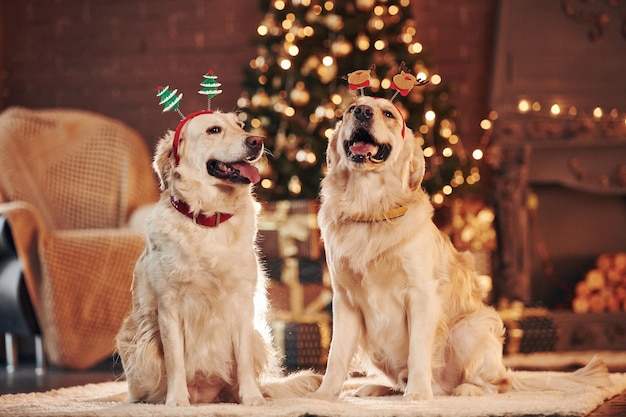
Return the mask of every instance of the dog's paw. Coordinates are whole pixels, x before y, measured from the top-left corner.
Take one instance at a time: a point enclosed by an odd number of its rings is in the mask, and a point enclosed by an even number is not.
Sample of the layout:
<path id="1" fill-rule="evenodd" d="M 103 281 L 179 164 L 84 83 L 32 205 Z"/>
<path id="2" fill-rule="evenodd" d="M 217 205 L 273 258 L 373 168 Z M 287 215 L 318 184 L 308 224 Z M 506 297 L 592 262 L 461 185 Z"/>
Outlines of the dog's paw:
<path id="1" fill-rule="evenodd" d="M 455 388 L 453 391 L 453 395 L 458 396 L 482 396 L 486 394 L 485 390 L 481 387 L 474 384 L 468 383 L 463 383 Z"/>
<path id="2" fill-rule="evenodd" d="M 260 406 L 266 404 L 266 400 L 261 396 L 254 396 L 250 397 L 243 397 L 242 399 L 242 403 L 243 405 L 252 406 Z"/>
<path id="3" fill-rule="evenodd" d="M 337 399 L 338 395 L 339 394 L 335 395 L 331 392 L 323 391 L 318 389 L 317 391 L 311 392 L 305 395 L 306 398 L 317 399 L 321 400 L 330 401 Z"/>
<path id="4" fill-rule="evenodd" d="M 381 385 L 372 384 L 364 385 L 353 392 L 353 396 L 358 397 L 376 397 L 394 395 L 399 394 L 392 387 Z"/>
<path id="5" fill-rule="evenodd" d="M 404 393 L 403 397 L 405 401 L 419 401 L 430 400 L 434 398 L 432 392 L 408 392 Z"/>

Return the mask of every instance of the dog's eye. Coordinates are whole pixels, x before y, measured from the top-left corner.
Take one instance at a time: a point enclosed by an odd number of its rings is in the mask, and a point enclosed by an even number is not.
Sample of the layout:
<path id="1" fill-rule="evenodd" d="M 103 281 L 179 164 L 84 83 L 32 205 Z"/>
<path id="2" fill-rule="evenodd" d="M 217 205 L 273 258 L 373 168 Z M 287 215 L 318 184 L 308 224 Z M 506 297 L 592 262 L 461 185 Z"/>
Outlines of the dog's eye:
<path id="1" fill-rule="evenodd" d="M 207 129 L 206 133 L 211 134 L 216 134 L 221 132 L 222 130 L 222 128 L 218 126 L 214 126 Z"/>
<path id="2" fill-rule="evenodd" d="M 352 113 L 356 106 L 354 105 L 350 106 L 347 110 L 347 113 Z"/>
<path id="3" fill-rule="evenodd" d="M 390 118 L 394 118 L 393 113 L 391 111 L 385 110 L 384 109 L 383 114 L 384 116 Z"/>

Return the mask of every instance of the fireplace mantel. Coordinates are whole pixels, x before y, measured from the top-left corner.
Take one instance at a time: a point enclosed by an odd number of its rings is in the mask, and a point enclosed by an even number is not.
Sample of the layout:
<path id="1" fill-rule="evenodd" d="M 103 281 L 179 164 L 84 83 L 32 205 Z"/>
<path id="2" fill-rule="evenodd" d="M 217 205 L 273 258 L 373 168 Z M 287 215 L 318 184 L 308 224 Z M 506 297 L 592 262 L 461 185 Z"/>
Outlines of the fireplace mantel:
<path id="1" fill-rule="evenodd" d="M 488 158 L 492 163 L 494 183 L 494 200 L 496 206 L 499 254 L 495 268 L 495 285 L 498 296 L 529 302 L 533 301 L 552 302 L 541 287 L 554 286 L 549 292 L 567 292 L 573 290 L 572 282 L 582 278 L 586 266 L 602 252 L 626 250 L 626 138 L 598 139 L 564 139 L 531 137 L 511 129 L 511 118 L 500 124 L 496 123 Z M 569 294 L 563 294 L 564 300 Z"/>
<path id="2" fill-rule="evenodd" d="M 487 157 L 493 169 L 494 193 L 498 239 L 498 254 L 494 267 L 494 290 L 496 296 L 528 302 L 543 301 L 551 307 L 564 307 L 576 281 L 580 280 L 599 254 L 626 250 L 626 76 L 626 40 L 616 25 L 607 26 L 602 39 L 593 41 L 586 36 L 586 29 L 563 13 L 561 0 L 500 0 L 499 5 L 498 25 L 495 35 L 494 60 L 490 105 L 496 115 Z M 618 9 L 603 2 L 570 2 L 576 7 L 603 8 L 603 12 L 621 15 L 626 11 L 626 3 Z"/>

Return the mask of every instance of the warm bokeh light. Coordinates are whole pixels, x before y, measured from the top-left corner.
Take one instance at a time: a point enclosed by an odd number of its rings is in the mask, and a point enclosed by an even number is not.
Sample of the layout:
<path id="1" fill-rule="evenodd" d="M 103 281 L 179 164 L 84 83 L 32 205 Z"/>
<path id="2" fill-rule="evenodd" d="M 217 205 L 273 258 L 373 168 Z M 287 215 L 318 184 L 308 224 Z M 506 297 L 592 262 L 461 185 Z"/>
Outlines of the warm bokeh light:
<path id="1" fill-rule="evenodd" d="M 287 50 L 290 55 L 295 57 L 296 56 L 297 56 L 299 52 L 299 48 L 295 45 L 290 45 Z"/>
<path id="2" fill-rule="evenodd" d="M 595 109 L 594 107 L 593 114 L 592 112 L 594 118 L 598 119 L 602 118 L 603 114 L 603 112 L 601 108 L 600 107 L 596 107 Z"/>
<path id="3" fill-rule="evenodd" d="M 530 104 L 527 100 L 523 99 L 518 102 L 518 109 L 521 113 L 525 113 L 529 111 L 530 109 Z"/>
<path id="4" fill-rule="evenodd" d="M 422 52 L 423 48 L 422 44 L 418 42 L 413 42 L 415 43 L 410 44 L 408 48 L 409 53 L 413 54 L 417 54 Z"/>
<path id="5" fill-rule="evenodd" d="M 358 48 L 362 51 L 369 49 L 370 45 L 370 41 L 366 34 L 359 34 L 356 39 L 356 44 Z"/>
<path id="6" fill-rule="evenodd" d="M 433 203 L 434 204 L 438 206 L 444 203 L 444 197 L 442 193 L 435 193 L 432 197 L 431 199 Z"/>
<path id="7" fill-rule="evenodd" d="M 291 68 L 291 61 L 288 59 L 281 59 L 279 64 L 280 66 L 283 70 L 287 70 Z"/>

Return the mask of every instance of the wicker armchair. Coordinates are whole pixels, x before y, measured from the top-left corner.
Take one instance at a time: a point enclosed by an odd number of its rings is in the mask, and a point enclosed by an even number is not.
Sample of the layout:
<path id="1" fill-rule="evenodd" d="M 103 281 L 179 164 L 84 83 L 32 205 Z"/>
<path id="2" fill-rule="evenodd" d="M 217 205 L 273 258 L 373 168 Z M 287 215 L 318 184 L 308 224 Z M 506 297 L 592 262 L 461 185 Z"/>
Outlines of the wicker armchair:
<path id="1" fill-rule="evenodd" d="M 114 353 L 116 332 L 130 308 L 130 290 L 134 263 L 145 246 L 143 228 L 134 229 L 127 226 L 130 218 L 136 210 L 157 201 L 157 184 L 150 165 L 150 156 L 143 140 L 135 131 L 122 123 L 93 113 L 75 110 L 31 110 L 14 107 L 0 113 L 0 214 L 7 219 L 27 290 L 42 336 L 45 356 L 52 365 L 86 370 Z"/>

